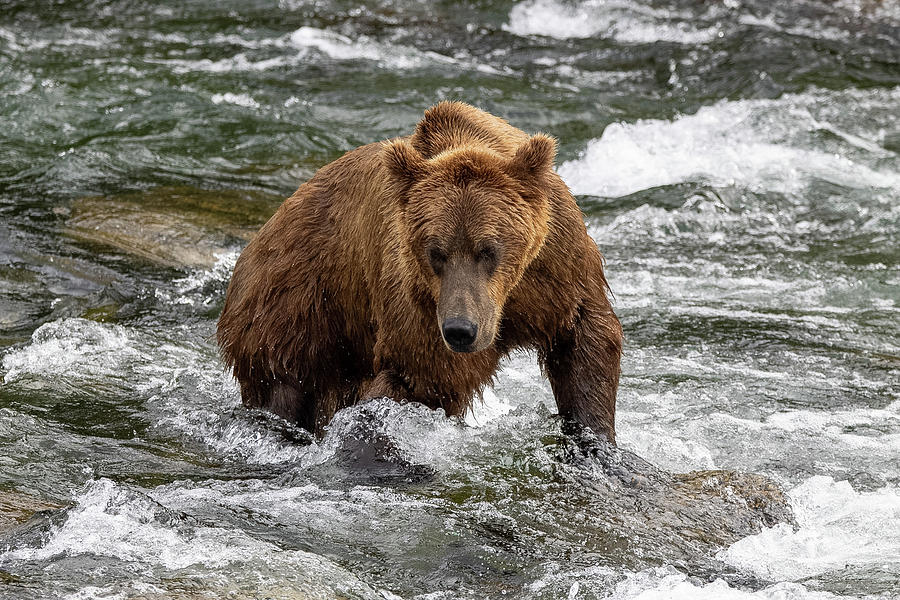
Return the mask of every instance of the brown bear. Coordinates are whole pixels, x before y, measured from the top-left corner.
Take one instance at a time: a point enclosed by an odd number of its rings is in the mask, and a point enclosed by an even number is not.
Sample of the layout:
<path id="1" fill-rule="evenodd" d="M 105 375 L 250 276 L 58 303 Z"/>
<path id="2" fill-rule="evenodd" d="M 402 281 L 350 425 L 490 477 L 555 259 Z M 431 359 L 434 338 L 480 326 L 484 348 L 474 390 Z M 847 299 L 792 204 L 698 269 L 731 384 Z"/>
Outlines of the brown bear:
<path id="1" fill-rule="evenodd" d="M 427 110 L 412 135 L 363 146 L 326 165 L 289 197 L 238 257 L 216 334 L 225 360 L 239 381 L 244 405 L 265 408 L 320 435 L 337 410 L 366 399 L 388 397 L 443 408 L 448 416 L 464 414 L 494 375 L 502 358 L 516 348 L 535 349 L 553 390 L 560 414 L 615 442 L 614 418 L 622 339 L 621 327 L 609 303 L 601 253 L 587 233 L 580 208 L 554 168 L 556 140 L 541 134 L 530 136 L 497 117 L 460 102 L 443 102 Z"/>

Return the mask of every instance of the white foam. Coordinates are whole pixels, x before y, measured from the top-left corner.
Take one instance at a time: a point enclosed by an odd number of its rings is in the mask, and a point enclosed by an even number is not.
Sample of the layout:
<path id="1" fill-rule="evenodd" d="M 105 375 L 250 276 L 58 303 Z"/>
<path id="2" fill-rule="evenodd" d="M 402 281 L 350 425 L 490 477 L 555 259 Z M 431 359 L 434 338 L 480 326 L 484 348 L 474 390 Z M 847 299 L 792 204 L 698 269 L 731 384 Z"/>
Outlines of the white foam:
<path id="1" fill-rule="evenodd" d="M 258 49 L 272 47 L 283 47 L 287 44 L 283 37 L 249 39 L 236 34 L 229 34 L 217 33 L 208 39 L 208 44 L 215 47 L 219 47 L 228 44 L 244 47 L 250 49 Z M 186 40 L 191 44 L 194 40 Z M 176 36 L 181 34 L 175 34 Z"/>
<path id="2" fill-rule="evenodd" d="M 174 389 L 179 377 L 203 359 L 196 348 L 190 348 L 191 339 L 186 338 L 179 344 L 115 324 L 102 323 L 80 318 L 69 318 L 43 324 L 33 333 L 31 344 L 8 353 L 3 357 L 4 383 L 11 384 L 27 376 L 42 378 L 51 386 L 59 386 L 65 389 L 76 384 L 82 387 L 93 385 L 106 388 L 114 387 L 129 392 L 145 393 Z M 211 377 L 204 376 L 208 389 L 217 388 L 218 373 Z"/>
<path id="3" fill-rule="evenodd" d="M 818 315 L 791 315 L 782 313 L 762 312 L 744 309 L 728 308 L 718 308 L 706 306 L 673 306 L 669 308 L 673 313 L 713 318 L 743 319 L 749 322 L 764 322 L 803 323 L 813 328 L 826 327 L 838 330 L 851 330 L 850 326 L 845 321 Z"/>
<path id="4" fill-rule="evenodd" d="M 246 53 L 242 52 L 233 56 L 217 60 L 203 59 L 196 60 L 186 59 L 158 59 L 148 58 L 147 62 L 163 64 L 169 67 L 174 73 L 179 74 L 195 71 L 218 73 L 224 73 L 238 71 L 262 71 L 274 68 L 296 64 L 301 57 L 290 55 L 283 55 L 261 60 L 251 60 Z"/>
<path id="5" fill-rule="evenodd" d="M 799 227 L 813 227 L 822 234 L 830 234 L 842 227 L 846 229 L 847 223 L 825 223 L 820 220 L 804 223 L 797 220 L 798 209 L 785 207 L 775 211 L 765 204 L 753 202 L 738 209 L 730 208 L 719 201 L 706 198 L 706 194 L 698 194 L 688 198 L 683 205 L 672 209 L 646 204 L 621 212 L 611 220 L 589 225 L 589 233 L 603 246 L 632 246 L 650 241 L 665 243 L 677 242 L 682 240 L 695 244 L 700 237 L 704 243 L 716 246 L 733 253 L 735 243 L 747 243 L 750 239 L 755 244 L 764 244 L 771 248 L 792 252 L 801 252 L 809 249 Z M 805 183 L 799 178 L 789 183 L 792 189 L 800 190 Z M 700 260 L 686 255 L 684 266 Z M 660 263 L 669 270 L 674 266 L 672 261 Z M 765 183 L 775 188 L 778 184 L 774 179 Z M 707 179 L 703 174 L 686 179 Z M 692 285 L 696 285 L 696 278 L 691 278 Z M 611 192 L 623 191 L 606 189 Z M 705 281 L 705 285 L 715 285 Z"/>
<path id="6" fill-rule="evenodd" d="M 900 4 L 892 2 L 882 2 L 878 0 L 838 0 L 833 4 L 842 10 L 854 15 L 858 15 L 862 14 L 866 16 L 876 23 L 891 23 L 896 24 L 900 23 Z"/>
<path id="7" fill-rule="evenodd" d="M 173 281 L 174 294 L 160 289 L 155 290 L 156 296 L 161 299 L 179 304 L 210 306 L 218 297 L 205 292 L 208 285 L 215 284 L 225 284 L 230 280 L 234 266 L 240 254 L 239 250 L 220 253 L 215 254 L 216 261 L 210 269 L 196 269 L 185 277 Z"/>
<path id="8" fill-rule="evenodd" d="M 248 108 L 259 108 L 261 105 L 248 94 L 236 94 L 229 92 L 222 94 L 216 93 L 210 98 L 214 104 L 221 104 L 223 103 L 232 104 Z"/>
<path id="9" fill-rule="evenodd" d="M 818 440 L 832 448 L 844 448 L 843 454 L 852 464 L 852 454 L 863 454 L 873 462 L 883 461 L 889 465 L 900 465 L 900 401 L 895 401 L 884 409 L 862 408 L 823 411 L 805 410 L 791 410 L 774 413 L 765 419 L 764 425 L 777 431 L 789 433 L 794 439 Z M 838 388 L 850 381 L 855 388 L 869 389 L 876 393 L 883 393 L 886 382 L 866 380 L 857 374 L 841 372 L 833 373 L 831 369 L 823 369 L 820 374 L 810 369 L 808 376 L 816 379 L 818 384 Z"/>
<path id="10" fill-rule="evenodd" d="M 293 464 L 304 467 L 328 461 L 361 424 L 374 429 L 373 435 L 387 435 L 404 456 L 415 463 L 427 463 L 439 468 L 450 468 L 474 436 L 489 430 L 514 408 L 504 394 L 498 396 L 492 389 L 485 390 L 483 404 L 477 401 L 465 421 L 470 427 L 462 427 L 459 420 L 447 418 L 443 410 L 431 410 L 418 403 L 400 404 L 388 398 L 345 409 L 336 415 L 322 441 L 308 445 L 297 444 L 266 419 L 248 418 L 247 412 L 236 410 L 240 405 L 239 389 L 230 374 L 224 371 L 212 347 L 195 341 L 196 333 L 188 330 L 141 331 L 117 325 L 76 318 L 47 323 L 34 332 L 31 344 L 8 352 L 2 359 L 5 385 L 14 385 L 26 378 L 40 380 L 47 392 L 69 393 L 74 385 L 82 393 L 93 388 L 116 389 L 117 393 L 142 399 L 154 415 L 153 427 L 166 435 L 179 432 L 206 445 L 218 454 L 252 464 Z M 176 282 L 175 289 L 186 293 L 178 297 L 192 302 L 206 284 L 227 276 L 236 254 L 225 254 L 211 271 L 194 273 Z M 521 394 L 542 386 L 537 368 L 530 364 L 530 376 L 538 379 L 530 386 L 517 385 Z"/>
<path id="11" fill-rule="evenodd" d="M 411 47 L 384 42 L 362 35 L 350 37 L 329 30 L 304 26 L 281 38 L 249 41 L 245 40 L 232 40 L 249 49 L 232 56 L 216 60 L 172 58 L 148 60 L 166 65 L 176 73 L 201 71 L 217 73 L 239 71 L 262 71 L 270 69 L 307 63 L 316 58 L 323 56 L 340 61 L 362 60 L 375 62 L 382 66 L 397 69 L 412 69 L 436 65 L 452 65 L 495 74 L 503 72 L 487 64 L 475 60 L 463 49 L 452 57 Z M 257 101 L 246 94 L 216 94 L 212 100 L 217 103 L 225 102 L 250 107 L 258 107 Z M 273 48 L 281 53 L 271 57 L 257 60 L 253 59 L 253 50 L 266 47 Z"/>
<path id="12" fill-rule="evenodd" d="M 672 11 L 659 11 L 638 3 L 597 0 L 588 0 L 574 4 L 557 0 L 529 0 L 517 4 L 511 9 L 508 22 L 502 28 L 518 35 L 540 35 L 563 39 L 570 38 L 607 37 L 625 43 L 651 43 L 663 41 L 687 44 L 705 43 L 716 38 L 718 34 L 717 27 L 697 28 L 691 25 L 689 20 L 671 22 L 667 19 L 672 16 Z"/>
<path id="13" fill-rule="evenodd" d="M 309 61 L 314 52 L 336 60 L 371 60 L 392 68 L 405 69 L 415 68 L 427 64 L 441 63 L 454 64 L 454 59 L 432 52 L 421 52 L 414 48 L 381 43 L 364 36 L 352 38 L 327 30 L 310 27 L 303 27 L 282 38 L 250 41 L 245 40 L 239 44 L 249 49 L 231 56 L 216 60 L 171 58 L 149 60 L 167 65 L 176 73 L 199 71 L 218 73 L 241 71 L 263 71 L 275 68 L 298 65 Z M 212 98 L 215 103 L 226 102 L 251 107 L 256 101 L 245 94 L 217 94 Z M 257 60 L 253 59 L 253 50 L 268 47 L 280 51 L 277 55 Z"/>
<path id="14" fill-rule="evenodd" d="M 364 38 L 360 38 L 355 41 L 348 37 L 330 31 L 309 27 L 301 27 L 293 32 L 290 37 L 292 45 L 303 48 L 314 48 L 333 58 L 344 60 L 355 59 L 363 59 L 376 60 L 383 57 L 377 45 Z"/>
<path id="15" fill-rule="evenodd" d="M 263 423 L 248 422 L 242 419 L 234 419 L 214 410 L 198 407 L 178 406 L 176 402 L 166 402 L 171 408 L 168 415 L 159 419 L 155 426 L 160 429 L 172 428 L 192 438 L 200 440 L 208 447 L 225 456 L 252 464 L 265 465 L 290 463 L 299 464 L 308 464 L 312 452 L 311 448 L 287 439 Z M 229 375 L 227 376 L 229 385 L 234 385 Z"/>
<path id="16" fill-rule="evenodd" d="M 555 37 L 559 39 L 601 37 L 624 43 L 643 43 L 666 42 L 695 45 L 703 44 L 750 27 L 759 27 L 795 36 L 848 42 L 856 32 L 838 25 L 823 24 L 819 18 L 808 18 L 793 12 L 785 15 L 775 11 L 761 16 L 741 10 L 738 0 L 727 0 L 721 4 L 711 4 L 703 7 L 703 12 L 679 10 L 671 6 L 657 8 L 643 0 L 624 1 L 620 0 L 527 0 L 514 5 L 503 28 L 518 35 L 534 35 Z M 869 22 L 880 23 L 898 21 L 898 9 L 890 3 L 871 2 L 863 9 L 853 0 L 832 3 L 838 23 L 855 22 L 862 14 Z"/>
<path id="17" fill-rule="evenodd" d="M 736 19 L 739 24 L 765 28 L 770 30 L 795 36 L 846 42 L 850 40 L 851 36 L 850 32 L 835 27 L 825 26 L 813 20 L 794 15 L 795 19 L 792 23 L 779 23 L 772 14 L 761 17 L 749 14 L 742 14 Z"/>
<path id="18" fill-rule="evenodd" d="M 838 600 L 852 600 L 847 596 L 836 596 L 830 593 L 810 590 L 799 584 L 793 583 L 781 583 L 756 591 L 749 591 L 733 588 L 720 579 L 707 584 L 689 580 L 687 576 L 670 566 L 666 566 L 647 570 L 631 574 L 616 586 L 608 600 Z"/>
<path id="19" fill-rule="evenodd" d="M 247 514 L 260 515 L 290 531 L 299 528 L 308 535 L 338 536 L 346 543 L 357 535 L 361 544 L 370 544 L 382 538 L 390 544 L 396 543 L 397 528 L 409 524 L 409 530 L 404 534 L 415 536 L 423 521 L 444 520 L 440 515 L 446 508 L 446 499 L 415 496 L 388 487 L 357 485 L 347 489 L 330 489 L 311 484 L 288 487 L 273 487 L 273 483 L 256 480 L 237 481 L 207 481 L 190 488 L 182 481 L 153 491 L 153 497 L 176 510 L 192 511 L 225 512 L 236 515 Z"/>
<path id="20" fill-rule="evenodd" d="M 605 566 L 594 566 L 572 570 L 566 570 L 560 563 L 549 561 L 542 565 L 545 574 L 527 585 L 526 589 L 531 593 L 525 598 L 534 598 L 533 594 L 540 598 L 551 597 L 563 597 L 558 594 L 549 596 L 548 591 L 568 589 L 567 598 L 579 598 L 578 593 L 583 585 L 588 589 L 601 589 L 608 588 L 611 582 L 619 578 L 619 574 L 613 569 Z"/>
<path id="21" fill-rule="evenodd" d="M 471 427 L 481 427 L 509 413 L 514 407 L 505 398 L 501 398 L 491 389 L 489 388 L 484 390 L 481 401 L 475 399 L 472 407 L 465 415 L 464 422 Z"/>
<path id="22" fill-rule="evenodd" d="M 99 555 L 135 563 L 152 578 L 157 567 L 182 575 L 212 573 L 230 565 L 230 586 L 241 583 L 259 586 L 291 584 L 316 597 L 326 590 L 339 590 L 371 598 L 380 597 L 353 575 L 321 557 L 298 550 L 284 550 L 270 543 L 252 538 L 241 530 L 196 525 L 147 497 L 105 479 L 89 482 L 62 524 L 53 528 L 46 543 L 38 547 L 27 546 L 10 549 L 0 554 L 0 564 L 10 561 L 49 561 L 58 556 Z M 85 588 L 78 597 L 92 598 L 105 591 L 98 588 Z"/>
<path id="23" fill-rule="evenodd" d="M 787 96 L 777 100 L 721 101 L 674 120 L 641 120 L 634 123 L 614 123 L 608 126 L 600 138 L 592 141 L 577 159 L 563 163 L 557 170 L 575 193 L 617 197 L 654 187 L 701 179 L 720 185 L 738 185 L 754 189 L 794 193 L 804 190 L 810 179 L 816 178 L 850 188 L 900 189 L 900 172 L 876 170 L 859 161 L 822 149 L 808 146 L 809 142 L 799 138 L 817 130 L 837 128 L 814 118 L 808 109 L 820 102 L 830 100 L 824 94 Z M 895 103 L 898 89 L 882 101 Z M 830 102 L 841 102 L 842 98 L 832 97 Z"/>
<path id="24" fill-rule="evenodd" d="M 309 27 L 302 27 L 290 34 L 290 42 L 296 47 L 303 49 L 314 49 L 332 58 L 339 60 L 354 60 L 359 59 L 377 61 L 387 66 L 402 69 L 416 68 L 428 63 L 440 63 L 455 64 L 454 59 L 432 52 L 424 52 L 408 47 L 381 43 L 364 36 L 359 36 L 354 39 L 326 30 Z"/>
<path id="25" fill-rule="evenodd" d="M 258 465 L 287 464 L 305 465 L 323 460 L 318 458 L 316 446 L 305 446 L 280 433 L 269 421 L 249 419 L 246 413 L 233 413 L 240 404 L 240 393 L 236 382 L 229 372 L 222 370 L 220 362 L 195 355 L 190 355 L 180 364 L 170 365 L 170 369 L 161 371 L 170 377 L 161 384 L 141 383 L 138 389 L 145 393 L 152 393 L 147 400 L 148 404 L 159 408 L 160 414 L 154 426 L 161 431 L 176 431 L 200 441 L 212 450 L 227 457 Z M 177 356 L 179 348 L 172 348 L 173 354 Z"/>
<path id="26" fill-rule="evenodd" d="M 285 438 L 268 424 L 231 414 L 240 404 L 240 396 L 234 379 L 223 370 L 212 349 L 204 346 L 192 346 L 194 334 L 187 331 L 167 331 L 166 336 L 183 337 L 173 342 L 150 331 L 139 331 L 117 325 L 75 318 L 47 323 L 34 332 L 31 344 L 7 353 L 2 360 L 5 385 L 12 385 L 26 377 L 39 378 L 48 389 L 59 388 L 66 394 L 75 385 L 82 392 L 94 388 L 117 388 L 118 393 L 144 398 L 148 408 L 158 412 L 154 427 L 167 433 L 180 432 L 203 443 L 216 452 L 254 464 L 299 463 L 310 459 L 310 450 Z M 189 289 L 197 282 L 190 275 L 182 284 Z M 230 256 L 222 258 L 223 270 L 229 264 Z"/>
<path id="27" fill-rule="evenodd" d="M 25 547 L 9 550 L 0 556 L 0 560 L 47 560 L 62 554 L 77 555 L 85 552 L 127 560 L 161 565 L 168 569 L 181 569 L 198 563 L 214 567 L 245 560 L 241 552 L 254 543 L 249 539 L 247 544 L 211 544 L 211 530 L 192 539 L 181 535 L 177 531 L 152 522 L 152 516 L 160 509 L 151 502 L 128 493 L 108 479 L 102 479 L 90 484 L 84 493 L 78 497 L 76 506 L 69 514 L 65 522 L 52 533 L 47 543 L 38 548 Z"/>
<path id="28" fill-rule="evenodd" d="M 890 429 L 900 432 L 900 401 L 895 401 L 884 409 L 860 408 L 849 410 L 813 411 L 805 410 L 791 410 L 774 413 L 767 418 L 765 423 L 788 432 L 807 431 L 840 433 L 844 428 L 850 427 L 855 428 L 870 427 L 882 431 Z M 853 383 L 857 386 L 875 388 L 875 383 L 859 378 Z"/>
<path id="29" fill-rule="evenodd" d="M 87 586 L 75 592 L 62 596 L 63 600 L 124 600 L 129 596 L 124 592 L 117 592 L 110 586 L 103 587 L 93 586 Z"/>
<path id="30" fill-rule="evenodd" d="M 109 48 L 113 43 L 114 38 L 122 34 L 122 30 L 116 29 L 93 29 L 85 27 L 74 27 L 67 25 L 62 31 L 50 36 L 49 40 L 34 41 L 36 44 L 40 44 L 48 46 L 84 46 L 92 48 Z"/>
<path id="31" fill-rule="evenodd" d="M 321 462 L 331 457 L 347 443 L 373 443 L 378 438 L 389 438 L 394 451 L 401 458 L 417 464 L 428 464 L 440 469 L 448 469 L 457 465 L 457 457 L 474 435 L 473 430 L 462 427 L 459 420 L 447 418 L 443 409 L 432 409 L 415 402 L 401 404 L 389 398 L 372 400 L 338 411 L 327 428 L 326 435 L 316 451 L 307 458 L 309 464 Z M 373 439 L 359 440 L 360 435 Z"/>
<path id="32" fill-rule="evenodd" d="M 116 325 L 106 325 L 83 319 L 65 319 L 44 324 L 33 333 L 31 345 L 9 352 L 2 358 L 2 366 L 5 371 L 4 382 L 11 383 L 29 374 L 49 378 L 63 376 L 80 378 L 108 378 L 118 382 L 122 381 L 122 364 L 148 361 L 149 357 L 135 346 L 131 337 L 124 327 Z"/>
<path id="33" fill-rule="evenodd" d="M 766 579 L 780 581 L 794 581 L 849 568 L 884 568 L 892 572 L 900 568 L 900 489 L 888 487 L 869 492 L 857 492 L 847 481 L 834 481 L 831 477 L 813 476 L 787 493 L 799 527 L 796 531 L 788 525 L 780 524 L 738 541 L 716 557 L 731 565 Z"/>
<path id="34" fill-rule="evenodd" d="M 747 318 L 752 322 L 779 321 L 785 324 L 795 323 L 811 331 L 817 328 L 828 328 L 843 335 L 853 335 L 847 316 L 874 308 L 889 313 L 900 313 L 895 304 L 893 290 L 885 281 L 834 272 L 828 264 L 808 264 L 799 269 L 784 271 L 782 265 L 769 265 L 762 255 L 744 256 L 744 261 L 716 262 L 695 256 L 674 262 L 668 257 L 632 257 L 626 267 L 607 271 L 607 277 L 619 305 L 630 309 L 643 308 L 660 309 L 658 298 L 667 298 L 666 310 L 676 314 L 692 314 L 706 317 Z M 785 230 L 789 228 L 790 213 L 785 209 L 777 218 L 782 220 L 755 218 L 756 208 L 715 216 L 693 206 L 668 210 L 644 205 L 643 210 L 633 209 L 605 224 L 590 226 L 589 231 L 602 247 L 619 247 L 625 249 L 646 242 L 647 238 L 667 243 L 678 243 L 682 236 L 692 245 L 700 234 L 709 243 L 721 244 L 721 252 L 731 252 L 734 235 L 754 236 L 756 240 L 770 238 L 773 246 L 785 248 Z M 891 354 L 900 350 L 897 341 L 885 332 L 885 336 L 860 338 L 855 343 L 875 351 Z M 748 261 L 760 265 L 748 273 Z M 714 241 L 717 235 L 723 237 L 722 241 Z"/>
<path id="35" fill-rule="evenodd" d="M 701 301 L 707 305 L 730 301 L 761 308 L 796 309 L 799 305 L 824 316 L 837 317 L 851 312 L 854 308 L 829 304 L 831 295 L 836 291 L 845 291 L 852 286 L 858 288 L 860 282 L 856 279 L 849 280 L 832 274 L 828 282 L 823 284 L 823 277 L 814 272 L 806 277 L 793 273 L 789 279 L 783 279 L 759 269 L 755 275 L 747 275 L 742 264 L 735 268 L 700 258 L 690 260 L 689 269 L 674 268 L 670 259 L 654 258 L 642 259 L 627 270 L 611 271 L 608 276 L 610 284 L 624 305 L 631 307 L 649 306 L 655 298 L 665 297 L 676 303 L 680 300 Z M 607 240 L 617 233 L 624 233 L 631 228 L 623 223 L 616 227 L 594 227 L 593 232 Z M 867 308 L 872 300 L 872 294 L 865 294 L 861 301 Z M 649 229 L 632 220 L 633 225 L 643 234 Z M 679 235 L 673 229 L 672 235 Z"/>
<path id="36" fill-rule="evenodd" d="M 256 546 L 258 555 L 261 543 L 252 540 L 220 539 L 214 541 L 217 533 L 228 537 L 232 533 L 209 529 L 187 536 L 153 521 L 153 516 L 161 510 L 150 501 L 127 492 L 108 479 L 102 479 L 90 484 L 77 500 L 77 505 L 69 514 L 65 522 L 52 533 L 47 543 L 39 548 L 25 547 L 10 550 L 0 556 L 0 560 L 48 560 L 59 555 L 77 555 L 85 552 L 132 561 L 160 565 L 168 569 L 175 570 L 198 564 L 214 567 L 245 560 L 243 552 Z"/>
<path id="37" fill-rule="evenodd" d="M 622 448 L 633 452 L 656 466 L 671 472 L 685 472 L 695 470 L 708 470 L 718 468 L 709 448 L 697 440 L 680 437 L 678 432 L 671 427 L 660 424 L 655 416 L 632 412 L 619 411 L 617 419 L 617 438 Z"/>

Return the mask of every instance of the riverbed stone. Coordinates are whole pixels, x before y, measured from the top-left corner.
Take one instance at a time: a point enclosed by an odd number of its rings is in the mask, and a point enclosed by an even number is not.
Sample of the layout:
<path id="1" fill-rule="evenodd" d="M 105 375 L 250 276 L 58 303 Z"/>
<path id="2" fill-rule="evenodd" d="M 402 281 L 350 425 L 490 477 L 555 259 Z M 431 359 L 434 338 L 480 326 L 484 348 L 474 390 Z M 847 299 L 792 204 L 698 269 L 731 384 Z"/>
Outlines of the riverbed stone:
<path id="1" fill-rule="evenodd" d="M 675 475 L 676 486 L 689 495 L 720 499 L 726 505 L 734 505 L 736 509 L 735 517 L 742 512 L 746 513 L 747 526 L 753 533 L 757 533 L 760 527 L 770 527 L 780 523 L 793 523 L 794 519 L 787 496 L 776 482 L 764 475 L 726 470 L 704 470 Z"/>
<path id="2" fill-rule="evenodd" d="M 134 192 L 117 195 L 84 197 L 76 200 L 66 209 L 65 233 L 80 242 L 108 247 L 157 264 L 172 267 L 208 268 L 214 264 L 220 254 L 245 244 L 277 208 L 281 200 L 259 192 L 235 190 L 201 190 L 185 187 L 164 187 L 144 192 Z"/>
<path id="3" fill-rule="evenodd" d="M 0 534 L 5 532 L 25 522 L 38 512 L 60 508 L 60 505 L 49 502 L 25 493 L 14 491 L 0 491 Z"/>
<path id="4" fill-rule="evenodd" d="M 563 440 L 552 451 L 563 464 L 575 468 L 565 476 L 572 476 L 584 490 L 584 501 L 593 517 L 585 520 L 584 531 L 600 536 L 613 532 L 625 541 L 626 548 L 618 558 L 625 564 L 636 568 L 648 558 L 686 566 L 697 572 L 714 572 L 708 557 L 740 539 L 780 523 L 796 525 L 789 498 L 775 481 L 763 475 L 729 470 L 712 470 L 672 473 L 659 468 L 632 452 L 588 435 Z M 639 549 L 633 556 L 630 548 Z"/>

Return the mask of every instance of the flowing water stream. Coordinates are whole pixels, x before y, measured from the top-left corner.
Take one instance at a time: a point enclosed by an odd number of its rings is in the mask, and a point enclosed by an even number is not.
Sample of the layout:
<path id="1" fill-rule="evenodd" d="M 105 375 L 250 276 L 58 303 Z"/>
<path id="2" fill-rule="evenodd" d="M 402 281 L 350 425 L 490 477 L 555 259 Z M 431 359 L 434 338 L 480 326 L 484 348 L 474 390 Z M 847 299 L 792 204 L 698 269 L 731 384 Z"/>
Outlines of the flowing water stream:
<path id="1" fill-rule="evenodd" d="M 892 0 L 709 0 L 554 0 L 439 2 L 314 0 L 183 2 L 73 0 L 0 2 L 0 599 L 234 598 L 527 599 L 763 599 L 900 598 L 900 4 Z M 317 168 L 358 145 L 410 132 L 426 107 L 442 99 L 460 99 L 560 140 L 559 172 L 577 195 L 592 235 L 608 259 L 608 276 L 627 338 L 617 415 L 620 451 L 578 443 L 561 433 L 551 393 L 531 354 L 512 356 L 476 411 L 460 423 L 419 406 L 377 401 L 341 412 L 319 442 L 275 417 L 244 409 L 211 339 L 235 258 L 254 230 Z"/>

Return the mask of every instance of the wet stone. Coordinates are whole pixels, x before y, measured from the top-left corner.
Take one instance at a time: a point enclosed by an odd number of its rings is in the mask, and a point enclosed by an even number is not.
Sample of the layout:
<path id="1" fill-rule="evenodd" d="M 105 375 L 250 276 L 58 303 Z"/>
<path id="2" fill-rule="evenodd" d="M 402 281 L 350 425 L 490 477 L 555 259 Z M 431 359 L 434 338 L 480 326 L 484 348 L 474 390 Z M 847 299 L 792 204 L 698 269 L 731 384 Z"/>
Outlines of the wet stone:
<path id="1" fill-rule="evenodd" d="M 66 233 L 77 240 L 112 248 L 154 263 L 174 267 L 210 267 L 215 264 L 218 255 L 230 249 L 243 246 L 276 209 L 282 199 L 254 192 L 227 190 L 217 191 L 164 187 L 145 192 L 81 198 L 72 202 L 65 229 Z"/>
<path id="2" fill-rule="evenodd" d="M 58 509 L 60 505 L 48 502 L 30 495 L 14 491 L 0 491 L 0 535 L 27 521 L 37 513 Z"/>
<path id="3" fill-rule="evenodd" d="M 775 482 L 762 475 L 725 470 L 702 471 L 674 474 L 658 468 L 632 452 L 611 445 L 588 434 L 561 438 L 547 449 L 560 461 L 557 475 L 583 487 L 585 500 L 596 516 L 591 526 L 610 531 L 628 541 L 628 553 L 638 550 L 633 558 L 622 557 L 626 564 L 638 559 L 635 564 L 651 559 L 682 564 L 691 571 L 700 573 L 712 569 L 708 556 L 740 539 L 780 523 L 795 525 L 789 499 Z"/>
<path id="4" fill-rule="evenodd" d="M 637 569 L 659 562 L 678 563 L 692 573 L 722 572 L 709 557 L 738 540 L 779 523 L 795 524 L 788 497 L 774 481 L 762 475 L 724 470 L 669 473 L 631 452 L 611 445 L 587 432 L 558 427 L 558 419 L 543 419 L 544 434 L 539 440 L 505 440 L 506 448 L 499 457 L 495 449 L 484 454 L 470 447 L 472 431 L 437 412 L 413 403 L 401 405 L 383 398 L 340 411 L 322 443 L 327 459 L 294 473 L 293 486 L 312 480 L 323 486 L 350 489 L 359 485 L 405 490 L 414 497 L 439 498 L 438 507 L 420 507 L 427 522 L 448 509 L 459 521 L 450 534 L 468 539 L 491 539 L 492 555 L 502 565 L 506 560 L 518 561 L 525 557 L 538 563 L 551 559 L 562 548 L 570 548 L 574 556 L 586 553 L 604 564 Z M 387 516 L 410 522 L 409 536 L 420 537 L 415 516 Z M 467 562 L 471 558 L 463 549 L 445 556 L 443 560 Z M 532 542 L 538 531 L 547 536 L 541 544 Z M 536 514 L 532 506 L 545 507 Z M 524 465 L 544 465 L 533 469 Z"/>
<path id="5" fill-rule="evenodd" d="M 675 479 L 678 489 L 688 495 L 704 496 L 718 498 L 726 505 L 733 505 L 741 512 L 745 512 L 747 516 L 746 527 L 753 533 L 758 533 L 760 526 L 771 527 L 779 523 L 793 523 L 794 519 L 787 496 L 775 482 L 763 475 L 724 470 L 712 470 L 708 471 L 694 471 L 689 473 L 676 475 Z M 738 519 L 739 513 L 732 516 Z"/>
<path id="6" fill-rule="evenodd" d="M 389 434 L 387 419 L 395 413 L 383 410 L 383 403 L 371 402 L 355 407 L 354 419 L 337 419 L 333 426 L 332 433 L 334 456 L 325 464 L 325 469 L 338 468 L 348 480 L 375 482 L 380 484 L 422 482 L 431 481 L 437 473 L 431 465 L 418 463 L 400 439 Z M 383 402 L 394 402 L 388 398 Z"/>

